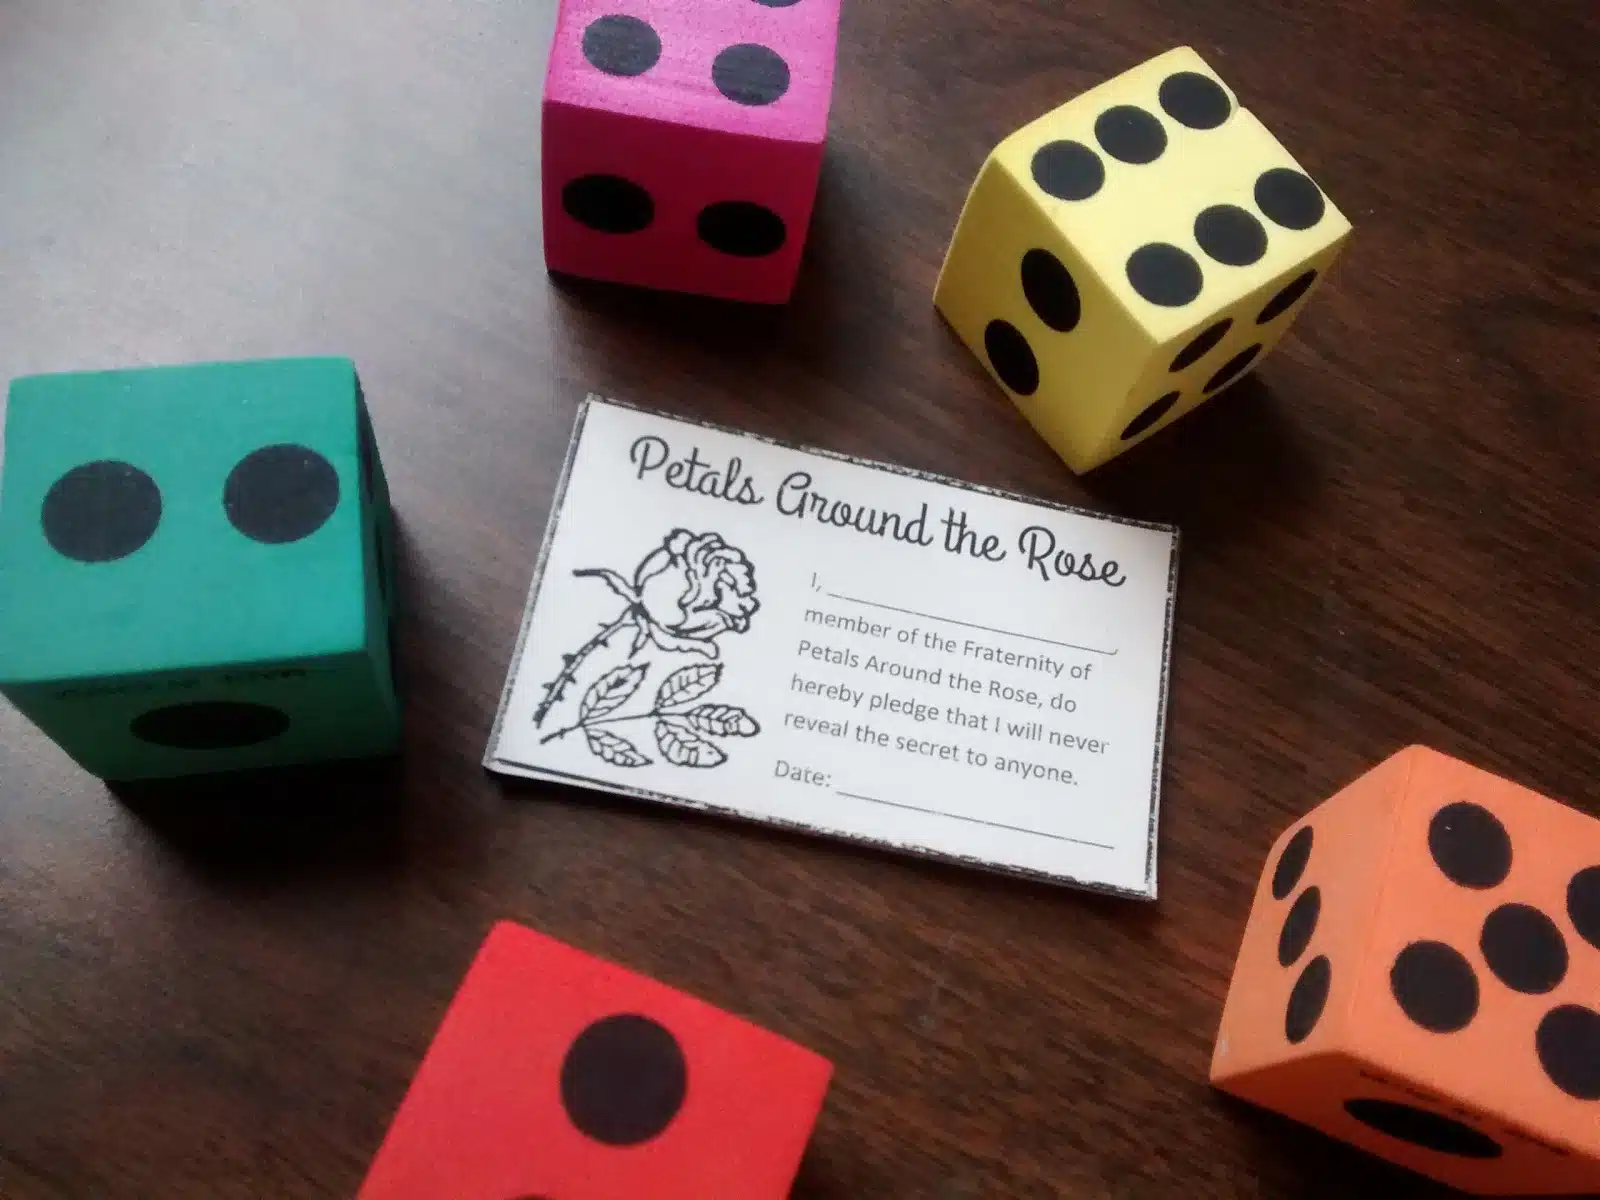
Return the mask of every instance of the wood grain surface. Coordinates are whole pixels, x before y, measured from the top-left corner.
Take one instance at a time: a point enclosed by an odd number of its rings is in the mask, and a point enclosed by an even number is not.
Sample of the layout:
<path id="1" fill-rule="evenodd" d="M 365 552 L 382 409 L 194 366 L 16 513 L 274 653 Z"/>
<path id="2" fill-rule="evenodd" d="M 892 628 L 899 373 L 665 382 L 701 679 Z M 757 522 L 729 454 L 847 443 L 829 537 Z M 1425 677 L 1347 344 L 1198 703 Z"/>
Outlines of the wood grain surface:
<path id="1" fill-rule="evenodd" d="M 555 0 L 0 0 L 0 374 L 262 355 L 348 353 L 361 366 L 403 527 L 401 659 L 410 697 L 402 762 L 112 796 L 0 705 L 0 1197 L 326 1198 L 352 1195 L 475 948 L 495 918 L 511 917 L 692 991 L 820 1051 L 838 1073 L 794 1194 L 804 1200 L 1038 1197 L 1341 1199 L 1388 1186 L 1415 1198 L 1443 1193 L 1316 1135 L 1220 1098 L 1204 1082 L 1210 1047 L 1252 888 L 1271 840 L 1294 817 L 1401 744 L 1421 740 L 1600 813 L 1600 570 L 1600 236 L 1597 232 L 1600 8 L 1590 0 L 1082 0 L 846 0 L 830 142 L 803 280 L 786 310 L 755 311 L 549 279 L 539 248 L 539 95 Z M 505 787 L 478 767 L 574 412 L 588 389 L 765 434 L 1182 526 L 1184 536 L 1156 905 L 1098 898 L 548 787 Z M 1352 246 L 1282 348 L 1252 380 L 1091 478 L 1071 477 L 935 317 L 930 291 L 967 185 L 1003 134 L 1087 87 L 1178 43 L 1200 49 L 1356 222 Z"/>

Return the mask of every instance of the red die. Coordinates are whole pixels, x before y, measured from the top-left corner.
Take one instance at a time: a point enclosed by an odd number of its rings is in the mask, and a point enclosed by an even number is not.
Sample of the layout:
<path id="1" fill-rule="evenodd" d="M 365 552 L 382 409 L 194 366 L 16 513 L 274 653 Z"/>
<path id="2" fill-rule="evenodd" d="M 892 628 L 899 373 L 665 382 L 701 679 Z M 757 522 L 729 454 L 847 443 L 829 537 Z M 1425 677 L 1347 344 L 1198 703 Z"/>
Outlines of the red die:
<path id="1" fill-rule="evenodd" d="M 544 92 L 542 134 L 545 254 L 550 269 L 587 277 L 754 302 L 783 303 L 791 294 L 815 196 L 831 99 L 840 0 L 562 0 Z"/>
<path id="2" fill-rule="evenodd" d="M 762 1200 L 787 1196 L 832 1072 L 829 1063 L 809 1051 L 662 984 L 508 922 L 492 930 L 444 1018 L 359 1193 L 359 1200 L 719 1200 Z"/>

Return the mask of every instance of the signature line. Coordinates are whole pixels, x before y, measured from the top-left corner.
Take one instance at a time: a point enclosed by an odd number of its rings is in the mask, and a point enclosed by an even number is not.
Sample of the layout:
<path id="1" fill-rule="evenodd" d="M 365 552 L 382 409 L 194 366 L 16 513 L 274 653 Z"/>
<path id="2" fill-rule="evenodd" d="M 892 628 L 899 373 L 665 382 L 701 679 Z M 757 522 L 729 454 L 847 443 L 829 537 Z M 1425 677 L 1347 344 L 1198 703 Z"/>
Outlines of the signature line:
<path id="1" fill-rule="evenodd" d="M 1113 846 L 1095 842 L 1046 833 L 1040 831 L 959 815 L 937 810 L 888 801 L 872 797 L 836 790 L 836 794 L 844 797 L 898 809 L 945 817 L 949 819 L 1041 837 L 1111 851 Z"/>
<path id="2" fill-rule="evenodd" d="M 1101 649 L 1068 643 L 1047 638 L 968 622 L 933 614 L 893 606 L 827 591 L 830 598 L 972 629 L 1019 638 L 1086 652 L 1114 657 L 1119 651 Z"/>

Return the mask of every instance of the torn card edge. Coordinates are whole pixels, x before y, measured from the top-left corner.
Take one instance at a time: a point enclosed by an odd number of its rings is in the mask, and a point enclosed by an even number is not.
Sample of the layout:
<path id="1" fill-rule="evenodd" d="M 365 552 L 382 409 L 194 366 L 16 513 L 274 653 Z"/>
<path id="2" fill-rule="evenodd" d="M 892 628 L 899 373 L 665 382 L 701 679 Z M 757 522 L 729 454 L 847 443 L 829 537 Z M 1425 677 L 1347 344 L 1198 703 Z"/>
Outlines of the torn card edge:
<path id="1" fill-rule="evenodd" d="M 1161 657 L 1161 675 L 1156 707 L 1156 722 L 1151 783 L 1151 806 L 1148 831 L 1146 874 L 1146 893 L 1152 901 L 1158 897 L 1157 856 L 1162 780 L 1165 751 L 1165 741 L 1169 709 L 1173 643 L 1175 629 L 1180 533 L 1176 527 L 1171 527 L 1172 539 L 1169 564 L 1164 635 Z"/>
<path id="2" fill-rule="evenodd" d="M 536 560 L 505 682 L 482 760 L 483 768 L 492 770 L 498 756 L 498 749 L 509 704 L 523 667 L 525 644 L 531 629 L 533 615 L 544 579 L 548 559 L 554 543 L 557 526 L 564 509 L 565 498 L 591 406 L 599 397 L 591 391 L 581 404 L 576 415 L 573 430 L 547 517 L 542 541 Z"/>

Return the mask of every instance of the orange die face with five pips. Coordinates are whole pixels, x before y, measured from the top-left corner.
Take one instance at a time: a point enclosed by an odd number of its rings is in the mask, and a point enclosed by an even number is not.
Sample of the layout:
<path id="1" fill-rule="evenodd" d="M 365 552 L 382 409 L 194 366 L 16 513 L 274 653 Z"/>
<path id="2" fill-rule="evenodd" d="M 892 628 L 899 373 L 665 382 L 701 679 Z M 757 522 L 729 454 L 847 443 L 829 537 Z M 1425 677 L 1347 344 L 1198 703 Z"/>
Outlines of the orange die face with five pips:
<path id="1" fill-rule="evenodd" d="M 1288 829 L 1274 847 L 1257 890 L 1223 1015 L 1210 1075 L 1217 1087 L 1443 1182 L 1481 1194 L 1560 1194 L 1600 1188 L 1600 823 L 1582 812 L 1424 747 L 1409 747 L 1377 766 Z"/>

